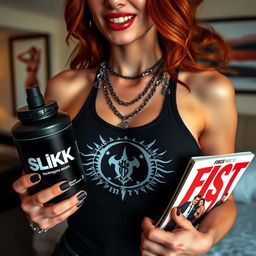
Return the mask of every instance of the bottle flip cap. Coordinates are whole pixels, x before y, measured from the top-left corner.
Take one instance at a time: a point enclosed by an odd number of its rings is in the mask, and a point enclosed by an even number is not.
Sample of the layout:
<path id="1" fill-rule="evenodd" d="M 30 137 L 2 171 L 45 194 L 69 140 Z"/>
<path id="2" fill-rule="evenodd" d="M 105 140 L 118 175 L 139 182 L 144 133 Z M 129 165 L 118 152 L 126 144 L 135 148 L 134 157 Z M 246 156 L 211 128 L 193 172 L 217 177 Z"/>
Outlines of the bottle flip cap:
<path id="1" fill-rule="evenodd" d="M 34 87 L 32 88 L 26 89 L 27 99 L 26 97 L 29 109 L 33 109 L 35 108 L 44 106 L 45 104 L 44 100 L 39 88 L 38 87 Z"/>
<path id="2" fill-rule="evenodd" d="M 17 111 L 18 118 L 19 118 L 21 122 L 25 122 L 26 123 L 38 121 L 48 118 L 57 114 L 58 106 L 56 102 L 56 101 L 45 102 L 41 93 L 39 87 L 32 87 L 34 88 L 30 88 L 26 89 L 27 98 L 26 98 L 28 105 L 20 108 Z"/>

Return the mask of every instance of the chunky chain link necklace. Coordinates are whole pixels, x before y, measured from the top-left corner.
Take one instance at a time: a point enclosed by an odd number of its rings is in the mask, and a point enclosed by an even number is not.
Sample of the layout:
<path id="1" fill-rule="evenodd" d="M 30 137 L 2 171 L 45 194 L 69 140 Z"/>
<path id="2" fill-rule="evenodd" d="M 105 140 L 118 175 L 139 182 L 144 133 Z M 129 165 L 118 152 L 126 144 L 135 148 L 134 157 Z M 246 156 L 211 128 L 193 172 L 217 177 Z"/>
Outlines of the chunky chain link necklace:
<path id="1" fill-rule="evenodd" d="M 153 76 L 150 80 L 146 87 L 148 92 L 149 88 L 151 88 L 151 89 L 148 94 L 143 101 L 140 106 L 136 108 L 133 112 L 127 115 L 122 115 L 113 104 L 113 103 L 109 94 L 109 91 L 112 86 L 108 76 L 108 71 L 106 62 L 103 62 L 96 78 L 95 84 L 99 86 L 96 87 L 100 87 L 100 84 L 102 84 L 105 97 L 108 105 L 115 115 L 121 119 L 121 121 L 118 125 L 118 127 L 125 128 L 123 129 L 128 128 L 129 124 L 128 120 L 129 120 L 135 116 L 143 110 L 146 106 L 153 96 L 155 92 L 157 87 L 161 84 L 163 84 L 164 88 L 163 93 L 165 89 L 168 81 L 166 72 L 161 73 L 160 71 L 163 65 L 163 62 L 159 63 L 157 68 Z M 137 96 L 133 101 L 134 101 L 132 104 L 140 100 L 143 96 Z M 146 94 L 145 92 L 144 95 Z"/>
<path id="2" fill-rule="evenodd" d="M 142 72 L 137 75 L 133 76 L 126 76 L 114 71 L 112 67 L 111 67 L 107 61 L 106 66 L 107 71 L 109 71 L 112 75 L 129 80 L 135 80 L 146 76 L 153 73 L 154 70 L 164 61 L 162 56 L 154 65 Z"/>
<path id="3" fill-rule="evenodd" d="M 103 87 L 106 99 L 109 106 L 116 116 L 118 116 L 121 120 L 121 121 L 118 125 L 119 127 L 124 128 L 128 128 L 129 125 L 128 120 L 132 118 L 142 111 L 146 106 L 153 96 L 155 92 L 158 85 L 160 85 L 161 79 L 162 81 L 162 76 L 159 75 L 156 82 L 154 83 L 149 93 L 145 99 L 143 101 L 140 106 L 136 108 L 133 112 L 127 115 L 122 115 L 116 108 L 113 104 L 110 97 L 109 96 L 107 88 L 107 84 L 103 84 Z M 157 78 L 155 76 L 153 81 Z"/>
<path id="4" fill-rule="evenodd" d="M 133 104 L 137 102 L 143 97 L 145 96 L 152 85 L 154 81 L 155 77 L 153 76 L 147 84 L 143 91 L 135 98 L 130 101 L 123 101 L 119 98 L 115 92 L 111 83 L 109 79 L 108 72 L 106 72 L 106 81 L 108 89 L 110 93 L 113 98 L 119 105 L 128 106 Z M 161 59 L 151 68 L 152 70 L 156 68 L 157 69 L 163 65 L 164 61 L 165 60 Z"/>

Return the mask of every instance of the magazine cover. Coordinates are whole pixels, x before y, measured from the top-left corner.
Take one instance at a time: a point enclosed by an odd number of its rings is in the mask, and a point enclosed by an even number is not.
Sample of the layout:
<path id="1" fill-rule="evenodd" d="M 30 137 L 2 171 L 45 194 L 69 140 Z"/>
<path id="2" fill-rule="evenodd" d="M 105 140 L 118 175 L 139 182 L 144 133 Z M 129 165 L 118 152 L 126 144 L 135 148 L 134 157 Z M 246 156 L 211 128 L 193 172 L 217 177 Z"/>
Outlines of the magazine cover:
<path id="1" fill-rule="evenodd" d="M 213 208 L 223 203 L 232 192 L 235 186 L 254 157 L 254 154 L 250 152 L 241 152 L 232 154 L 209 156 L 192 157 L 189 162 L 182 178 L 166 210 L 156 225 L 156 227 L 169 231 L 173 230 L 176 226 L 175 222 L 171 220 L 171 210 L 176 206 L 178 211 L 183 214 L 187 219 L 191 221 L 193 225 L 196 225 L 202 216 Z"/>

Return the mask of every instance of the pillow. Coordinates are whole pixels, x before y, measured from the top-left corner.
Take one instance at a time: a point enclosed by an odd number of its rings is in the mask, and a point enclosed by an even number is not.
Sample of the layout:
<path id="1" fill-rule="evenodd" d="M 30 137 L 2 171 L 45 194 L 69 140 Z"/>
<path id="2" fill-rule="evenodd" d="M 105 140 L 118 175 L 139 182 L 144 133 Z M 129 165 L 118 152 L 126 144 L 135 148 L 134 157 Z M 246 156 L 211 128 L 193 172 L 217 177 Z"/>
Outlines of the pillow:
<path id="1" fill-rule="evenodd" d="M 255 156 L 252 162 L 251 162 L 249 166 L 246 170 L 244 174 L 242 176 L 235 188 L 234 191 L 235 200 L 240 203 L 251 203 L 254 201 L 256 201 L 256 158 Z"/>

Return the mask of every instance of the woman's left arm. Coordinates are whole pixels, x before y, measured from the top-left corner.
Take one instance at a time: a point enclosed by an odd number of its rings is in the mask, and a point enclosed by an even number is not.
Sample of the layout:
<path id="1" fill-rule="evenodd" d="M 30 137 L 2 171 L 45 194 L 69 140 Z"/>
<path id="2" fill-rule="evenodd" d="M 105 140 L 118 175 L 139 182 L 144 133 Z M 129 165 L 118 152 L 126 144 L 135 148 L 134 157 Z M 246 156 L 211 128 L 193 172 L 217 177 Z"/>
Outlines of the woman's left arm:
<path id="1" fill-rule="evenodd" d="M 231 82 L 225 77 L 223 75 L 217 74 L 217 76 L 213 83 L 209 85 L 207 92 L 205 89 L 205 98 L 203 101 L 206 115 L 205 122 L 206 126 L 199 140 L 203 154 L 206 155 L 212 155 L 233 153 L 234 151 L 237 123 L 237 112 L 235 98 L 235 91 Z M 211 234 L 213 239 L 213 245 L 223 238 L 233 225 L 236 217 L 236 208 L 233 196 L 232 194 L 223 204 L 213 209 L 201 222 L 198 230 L 205 233 L 206 232 Z"/>
<path id="2" fill-rule="evenodd" d="M 194 228 L 190 221 L 186 220 L 181 213 L 178 217 L 175 210 L 172 212 L 172 216 L 179 228 L 171 232 L 167 232 L 163 230 L 154 227 L 153 221 L 148 218 L 144 219 L 142 224 L 143 230 L 142 237 L 141 250 L 142 256 L 152 256 L 161 255 L 165 256 L 188 255 L 203 255 L 208 252 L 211 247 L 224 237 L 234 224 L 236 216 L 236 207 L 232 194 L 223 204 L 210 211 L 201 222 L 198 229 Z M 222 75 L 214 72 L 215 76 L 211 83 L 206 84 L 202 89 L 197 90 L 197 96 L 202 104 L 202 108 L 204 112 L 205 127 L 199 138 L 199 142 L 204 155 L 212 155 L 232 153 L 234 152 L 235 137 L 237 124 L 237 113 L 236 109 L 234 88 L 230 81 Z"/>

